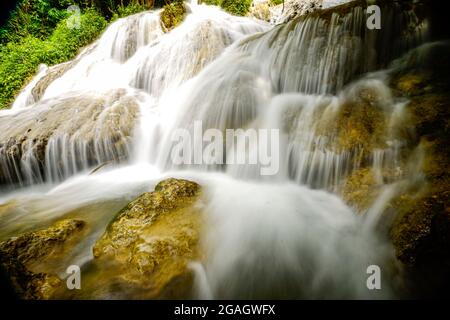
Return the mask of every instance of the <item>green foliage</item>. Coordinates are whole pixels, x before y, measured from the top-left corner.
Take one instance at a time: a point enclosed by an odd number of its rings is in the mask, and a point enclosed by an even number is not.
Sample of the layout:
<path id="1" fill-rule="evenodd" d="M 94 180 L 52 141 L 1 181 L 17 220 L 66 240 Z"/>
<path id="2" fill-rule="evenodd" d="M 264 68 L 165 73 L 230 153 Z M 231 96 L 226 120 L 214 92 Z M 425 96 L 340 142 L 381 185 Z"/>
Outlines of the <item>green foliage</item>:
<path id="1" fill-rule="evenodd" d="M 248 12 L 252 3 L 252 0 L 204 0 L 203 2 L 209 5 L 214 5 L 222 7 L 224 10 L 231 14 L 241 16 L 245 16 Z"/>
<path id="2" fill-rule="evenodd" d="M 209 5 L 213 5 L 220 6 L 221 4 L 221 0 L 204 0 L 201 2 Z"/>
<path id="3" fill-rule="evenodd" d="M 126 6 L 121 5 L 116 8 L 116 12 L 113 17 L 113 20 L 117 18 L 121 18 L 144 11 L 151 9 L 145 5 L 137 4 L 138 3 L 134 4 L 130 4 Z"/>
<path id="4" fill-rule="evenodd" d="M 222 0 L 221 7 L 226 11 L 232 14 L 236 15 L 245 16 L 248 12 L 252 3 L 252 0 Z"/>
<path id="5" fill-rule="evenodd" d="M 69 0 L 22 0 L 18 5 L 16 9 L 12 12 L 7 24 L 2 28 L 0 30 L 0 41 L 4 43 L 10 41 L 19 41 L 23 38 L 30 35 L 40 38 L 48 36 L 59 21 L 65 18 L 68 14 L 66 10 L 68 6 L 75 3 L 77 1 Z"/>
<path id="6" fill-rule="evenodd" d="M 69 28 L 67 22 L 67 18 L 60 21 L 49 38 L 45 40 L 29 35 L 20 40 L 20 42 L 10 42 L 3 46 L 0 52 L 0 109 L 7 107 L 24 84 L 36 71 L 39 64 L 43 63 L 51 65 L 63 62 L 74 57 L 80 48 L 92 42 L 106 26 L 107 22 L 97 11 L 91 9 L 84 12 L 80 17 L 80 28 Z"/>
<path id="7" fill-rule="evenodd" d="M 154 6 L 162 6 L 166 0 L 21 0 L 15 10 L 11 12 L 10 17 L 6 25 L 0 28 L 0 109 L 8 107 L 22 87 L 35 73 L 40 63 L 51 65 L 66 61 L 74 57 L 80 48 L 92 42 L 107 25 L 107 20 L 122 17 L 149 9 Z M 66 9 L 72 5 L 78 5 L 82 11 L 80 28 L 68 28 L 67 21 L 70 13 Z M 171 22 L 175 25 L 181 21 L 175 19 Z"/>
<path id="8" fill-rule="evenodd" d="M 0 43 L 4 43 L 12 41 L 19 41 L 28 36 L 33 36 L 42 39 L 44 39 L 50 35 L 58 22 L 65 18 L 69 15 L 67 8 L 72 5 L 77 5 L 82 10 L 94 8 L 102 14 L 106 19 L 122 17 L 149 9 L 155 6 L 162 6 L 166 2 L 163 0 L 21 0 L 16 9 L 12 11 L 7 24 L 0 29 Z"/>
<path id="9" fill-rule="evenodd" d="M 269 3 L 274 6 L 277 5 L 281 4 L 285 1 L 283 0 L 270 0 Z"/>
<path id="10" fill-rule="evenodd" d="M 162 11 L 160 15 L 161 23 L 169 30 L 173 29 L 175 27 L 183 21 L 186 12 L 186 8 L 181 0 L 178 0 L 164 6 Z"/>

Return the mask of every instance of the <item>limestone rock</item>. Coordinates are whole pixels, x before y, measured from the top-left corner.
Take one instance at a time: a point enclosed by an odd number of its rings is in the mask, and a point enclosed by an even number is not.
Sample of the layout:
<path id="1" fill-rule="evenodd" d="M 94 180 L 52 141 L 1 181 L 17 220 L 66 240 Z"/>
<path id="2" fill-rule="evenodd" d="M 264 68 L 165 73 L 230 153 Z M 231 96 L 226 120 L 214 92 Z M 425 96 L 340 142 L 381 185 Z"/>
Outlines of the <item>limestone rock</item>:
<path id="1" fill-rule="evenodd" d="M 111 160 L 116 160 L 127 157 L 129 150 L 129 144 L 139 110 L 138 103 L 134 97 L 126 94 L 125 90 L 115 90 L 106 95 L 85 95 L 69 97 L 62 99 L 57 98 L 42 101 L 25 111 L 2 116 L 0 122 L 0 184 L 8 184 L 20 182 L 41 182 L 47 179 L 60 179 L 74 173 L 74 168 L 81 170 Z M 66 152 L 60 152 L 63 146 L 69 150 L 73 150 L 74 155 Z M 97 126 L 100 130 L 91 130 Z"/>
<path id="2" fill-rule="evenodd" d="M 47 299 L 52 298 L 54 291 L 63 283 L 56 275 L 35 271 L 34 266 L 44 261 L 48 262 L 49 260 L 58 256 L 67 248 L 85 226 L 84 221 L 67 219 L 58 222 L 48 228 L 32 232 L 28 232 L 0 243 L 0 266 L 6 274 L 13 288 L 18 296 L 25 299 Z"/>
<path id="3" fill-rule="evenodd" d="M 111 277 L 129 285 L 139 288 L 144 294 L 132 298 L 159 298 L 163 297 L 184 298 L 188 296 L 192 282 L 192 276 L 187 267 L 189 261 L 200 258 L 198 246 L 201 219 L 200 208 L 196 205 L 200 194 L 200 186 L 193 182 L 177 179 L 168 179 L 159 183 L 153 192 L 144 193 L 121 210 L 109 226 L 104 234 L 96 243 L 93 250 L 98 270 L 102 270 L 104 266 L 122 271 L 112 273 Z M 117 280 L 106 280 L 105 282 L 117 282 Z M 103 277 L 101 272 L 95 277 Z"/>

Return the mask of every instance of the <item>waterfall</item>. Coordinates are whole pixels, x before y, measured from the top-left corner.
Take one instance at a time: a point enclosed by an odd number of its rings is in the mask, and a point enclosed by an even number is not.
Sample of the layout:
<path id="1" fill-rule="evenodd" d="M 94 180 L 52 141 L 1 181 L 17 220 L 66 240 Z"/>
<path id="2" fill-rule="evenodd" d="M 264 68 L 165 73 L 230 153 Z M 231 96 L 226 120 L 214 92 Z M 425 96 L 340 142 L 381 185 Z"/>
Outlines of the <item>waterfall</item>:
<path id="1" fill-rule="evenodd" d="M 3 129 L 0 140 L 8 142 L 0 146 L 0 166 L 3 173 L 0 177 L 0 183 L 26 185 L 45 182 L 55 183 L 81 171 L 85 171 L 106 162 L 119 163 L 128 158 L 133 152 L 132 138 L 138 113 L 147 114 L 154 100 L 165 91 L 176 87 L 195 75 L 233 42 L 246 35 L 267 30 L 269 26 L 263 22 L 255 21 L 229 15 L 215 7 L 195 6 L 185 20 L 182 27 L 165 34 L 159 22 L 160 10 L 142 13 L 115 21 L 104 33 L 98 41 L 84 49 L 73 61 L 48 68 L 44 67 L 35 78 L 19 95 L 12 109 L 0 114 L 0 123 Z M 42 123 L 36 124 L 35 119 L 41 119 Z"/>
<path id="2" fill-rule="evenodd" d="M 382 172 L 387 169 L 396 170 L 403 142 L 400 133 L 405 101 L 394 97 L 388 86 L 389 65 L 392 61 L 426 40 L 427 24 L 397 3 L 383 7 L 383 30 L 367 30 L 364 1 L 342 4 L 341 10 L 324 9 L 276 26 L 254 19 L 229 15 L 217 7 L 193 4 L 181 25 L 169 32 L 162 29 L 159 20 L 160 9 L 115 20 L 96 42 L 86 48 L 71 62 L 42 69 L 17 98 L 11 110 L 0 112 L 0 185 L 19 188 L 0 197 L 0 202 L 15 201 L 22 205 L 22 213 L 1 223 L 2 236 L 25 230 L 43 219 L 54 219 L 74 210 L 113 200 L 119 206 L 154 186 L 163 177 L 185 177 L 204 184 L 209 227 L 204 234 L 206 261 L 192 263 L 200 298 L 386 298 L 395 296 L 396 289 L 393 280 L 397 274 L 392 248 L 375 229 L 386 196 L 368 210 L 368 218 L 358 215 L 340 198 L 343 180 L 363 166 L 369 165 L 380 185 L 391 189 L 397 181 L 383 181 Z M 174 165 L 171 159 L 173 132 L 181 127 L 193 133 L 195 121 L 201 121 L 204 129 L 280 129 L 280 170 L 275 176 L 260 177 L 258 164 Z M 382 292 L 368 291 L 365 282 L 367 265 L 380 265 L 386 268 L 386 287 Z M 70 257 L 72 262 L 82 263 L 91 258 L 92 236 L 78 246 L 83 253 Z M 97 235 L 113 214 L 105 209 L 86 219 L 95 221 Z M 369 111 L 369 124 L 358 124 Z M 368 125 L 371 133 L 368 137 L 361 136 Z M 90 170 L 108 164 L 91 176 Z M 250 145 L 247 152 L 251 153 L 257 146 Z M 225 157 L 231 156 L 231 150 L 225 150 Z"/>

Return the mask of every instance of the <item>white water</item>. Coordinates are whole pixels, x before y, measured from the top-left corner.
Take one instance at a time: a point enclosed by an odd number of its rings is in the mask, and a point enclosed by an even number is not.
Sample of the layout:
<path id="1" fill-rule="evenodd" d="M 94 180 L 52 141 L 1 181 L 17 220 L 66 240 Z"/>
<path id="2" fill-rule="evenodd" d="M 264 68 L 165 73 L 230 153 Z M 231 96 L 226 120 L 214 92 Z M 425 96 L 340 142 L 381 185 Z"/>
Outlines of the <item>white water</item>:
<path id="1" fill-rule="evenodd" d="M 191 5 L 191 12 L 180 26 L 165 34 L 159 25 L 159 10 L 118 20 L 109 27 L 98 41 L 81 53 L 74 66 L 50 84 L 39 102 L 30 98 L 32 87 L 45 75 L 40 73 L 15 101 L 14 114 L 36 117 L 46 109 L 63 111 L 73 107 L 62 102 L 88 96 L 110 97 L 112 90 L 122 89 L 125 97 L 139 106 L 139 118 L 131 140 L 114 121 L 101 121 L 116 115 L 122 121 L 133 121 L 129 106 L 120 99 L 101 106 L 98 119 L 89 119 L 82 128 L 77 128 L 79 105 L 76 112 L 52 134 L 46 147 L 44 176 L 35 179 L 40 164 L 32 150 L 10 169 L 11 160 L 1 152 L 3 168 L 31 183 L 47 181 L 50 185 L 11 192 L 1 197 L 0 202 L 14 201 L 18 209 L 15 215 L 3 217 L 0 226 L 3 234 L 26 230 L 62 216 L 75 209 L 106 202 L 116 202 L 119 207 L 153 186 L 164 177 L 184 177 L 199 182 L 206 189 L 208 227 L 203 237 L 206 260 L 192 264 L 197 276 L 198 298 L 391 298 L 395 292 L 392 248 L 375 230 L 384 198 L 372 208 L 369 223 L 356 214 L 334 193 L 344 177 L 360 167 L 359 150 L 334 150 L 327 144 L 335 138 L 318 134 L 316 126 L 322 121 L 332 121 L 341 107 L 354 98 L 361 88 L 369 87 L 374 90 L 384 115 L 392 125 L 386 129 L 386 150 L 376 150 L 372 160 L 376 171 L 392 162 L 387 157 L 396 158 L 397 143 L 395 135 L 390 130 L 401 117 L 402 102 L 392 98 L 382 73 L 368 76 L 345 86 L 360 74 L 378 69 L 395 56 L 395 50 L 382 51 L 389 36 L 377 37 L 364 31 L 363 9 L 357 8 L 342 17 L 334 14 L 330 20 L 314 18 L 273 28 L 264 22 L 231 16 L 216 8 L 203 5 Z M 204 128 L 280 128 L 285 139 L 280 154 L 282 166 L 278 174 L 263 181 L 254 166 L 173 166 L 170 159 L 171 133 L 178 128 L 192 129 L 194 120 L 202 120 Z M 81 243 L 67 262 L 82 263 L 91 258 L 90 249 L 95 239 L 115 213 L 100 209 L 95 216 L 83 217 L 96 226 L 94 234 Z M 386 277 L 382 291 L 368 291 L 366 285 L 366 268 L 373 264 L 380 265 Z M 103 131 L 110 134 L 118 131 L 126 140 L 127 152 L 118 152 L 114 143 L 99 134 L 90 139 L 90 134 Z M 124 154 L 127 158 L 119 169 L 103 168 L 89 176 L 88 170 L 109 160 L 116 160 Z M 406 47 L 420 41 L 422 30 L 417 30 L 401 45 Z M 10 122 L 11 110 L 0 115 Z M 93 160 L 87 159 L 93 144 Z"/>

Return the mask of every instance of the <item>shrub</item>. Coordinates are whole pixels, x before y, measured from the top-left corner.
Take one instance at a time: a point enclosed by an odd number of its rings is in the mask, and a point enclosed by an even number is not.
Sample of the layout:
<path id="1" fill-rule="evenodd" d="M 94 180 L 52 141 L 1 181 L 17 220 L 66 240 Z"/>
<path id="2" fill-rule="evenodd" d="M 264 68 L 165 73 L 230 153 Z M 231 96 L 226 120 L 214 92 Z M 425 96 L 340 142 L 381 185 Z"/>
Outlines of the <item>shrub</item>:
<path id="1" fill-rule="evenodd" d="M 203 2 L 209 5 L 215 5 L 220 6 L 226 11 L 231 14 L 241 16 L 245 16 L 248 12 L 252 3 L 252 0 L 204 0 Z"/>
<path id="2" fill-rule="evenodd" d="M 0 109 L 8 107 L 16 95 L 30 77 L 34 75 L 40 63 L 51 65 L 63 62 L 74 57 L 80 48 L 92 42 L 106 26 L 106 21 L 99 13 L 94 10 L 88 10 L 81 15 L 80 28 L 76 29 L 70 29 L 67 25 L 67 18 L 60 21 L 49 38 L 46 41 L 33 36 L 26 36 L 19 42 L 10 42 L 3 46 L 0 52 Z"/>
<path id="3" fill-rule="evenodd" d="M 175 27 L 183 21 L 186 11 L 186 9 L 182 1 L 183 0 L 177 0 L 173 2 L 164 6 L 162 11 L 160 15 L 161 23 L 169 30 L 173 29 Z"/>
<path id="4" fill-rule="evenodd" d="M 209 5 L 213 5 L 220 6 L 221 4 L 221 0 L 204 0 L 201 2 Z"/>

